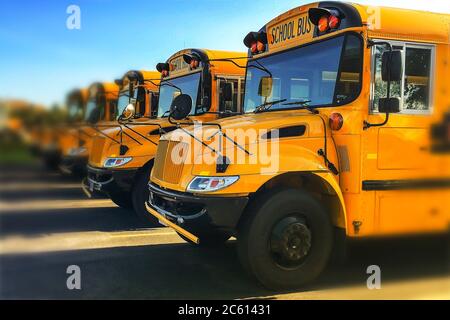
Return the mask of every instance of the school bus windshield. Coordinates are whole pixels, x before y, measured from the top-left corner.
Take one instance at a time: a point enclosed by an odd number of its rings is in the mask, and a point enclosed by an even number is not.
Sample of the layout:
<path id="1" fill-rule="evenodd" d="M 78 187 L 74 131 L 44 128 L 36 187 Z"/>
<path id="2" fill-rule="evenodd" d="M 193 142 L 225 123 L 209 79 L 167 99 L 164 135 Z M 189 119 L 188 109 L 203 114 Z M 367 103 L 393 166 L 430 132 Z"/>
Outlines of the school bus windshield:
<path id="1" fill-rule="evenodd" d="M 195 108 L 197 104 L 197 99 L 200 87 L 200 72 L 192 74 L 175 78 L 169 80 L 161 81 L 160 88 L 159 96 L 158 113 L 158 117 L 168 116 L 168 112 L 170 108 L 172 102 L 175 97 L 181 93 L 189 95 L 192 99 L 192 105 L 191 114 L 195 113 Z"/>
<path id="2" fill-rule="evenodd" d="M 347 104 L 358 97 L 361 87 L 362 53 L 362 42 L 358 35 L 348 34 L 334 38 L 272 55 L 249 61 L 247 70 L 244 106 L 245 113 L 254 112 L 258 106 L 275 101 L 270 110 L 276 110 L 299 107 L 306 105 L 310 107 L 322 107 Z M 272 87 L 268 94 L 261 95 L 260 82 L 262 77 L 272 77 Z"/>
<path id="3" fill-rule="evenodd" d="M 77 100 L 78 99 L 74 99 L 70 101 L 67 107 L 69 121 L 77 121 L 82 119 L 83 117 L 83 107 L 82 102 Z"/>
<path id="4" fill-rule="evenodd" d="M 102 119 L 104 114 L 104 110 L 105 106 L 103 102 L 99 103 L 94 99 L 91 98 L 88 102 L 86 108 L 85 119 L 87 122 L 91 118 L 93 113 L 96 112 L 98 112 L 97 109 L 100 109 L 99 114 L 99 119 Z"/>

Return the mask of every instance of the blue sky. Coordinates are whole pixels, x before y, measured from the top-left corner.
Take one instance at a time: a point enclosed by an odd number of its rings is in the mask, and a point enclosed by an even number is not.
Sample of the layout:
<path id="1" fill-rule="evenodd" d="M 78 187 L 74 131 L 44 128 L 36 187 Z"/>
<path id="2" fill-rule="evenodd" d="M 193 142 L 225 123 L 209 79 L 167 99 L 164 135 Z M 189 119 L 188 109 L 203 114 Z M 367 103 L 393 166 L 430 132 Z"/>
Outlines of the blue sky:
<path id="1" fill-rule="evenodd" d="M 291 0 L 119 0 L 1 0 L 0 5 L 0 98 L 24 98 L 31 101 L 49 105 L 55 102 L 63 102 L 66 92 L 73 88 L 86 86 L 95 81 L 111 81 L 131 69 L 153 69 L 157 62 L 164 61 L 173 53 L 186 47 L 191 47 L 245 51 L 242 40 L 247 32 L 259 28 L 275 16 L 294 7 L 312 1 Z M 426 9 L 432 7 L 434 1 L 435 10 L 450 12 L 450 6 L 447 1 L 431 0 L 386 1 L 382 0 L 356 0 L 355 2 L 380 4 L 393 3 L 397 6 Z M 67 7 L 73 3 L 81 8 L 81 30 L 70 30 L 66 29 Z"/>

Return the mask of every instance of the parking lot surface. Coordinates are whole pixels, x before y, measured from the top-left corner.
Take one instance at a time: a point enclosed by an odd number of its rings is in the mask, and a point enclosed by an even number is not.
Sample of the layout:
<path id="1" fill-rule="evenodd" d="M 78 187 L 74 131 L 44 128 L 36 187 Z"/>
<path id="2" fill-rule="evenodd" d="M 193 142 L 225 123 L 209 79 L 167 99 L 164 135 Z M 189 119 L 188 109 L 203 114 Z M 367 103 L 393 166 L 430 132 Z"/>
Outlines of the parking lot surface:
<path id="1" fill-rule="evenodd" d="M 149 226 L 141 222 L 132 212 L 119 208 L 106 198 L 88 199 L 81 189 L 78 181 L 43 169 L 38 165 L 0 167 L 0 298 L 5 299 L 246 299 L 250 298 L 267 299 L 450 299 L 450 290 L 448 237 L 423 237 L 416 239 L 407 239 L 369 241 L 353 244 L 347 261 L 343 264 L 329 266 L 319 279 L 308 286 L 294 291 L 284 292 L 274 292 L 263 288 L 245 274 L 239 263 L 235 250 L 235 241 L 231 240 L 221 249 L 201 249 L 186 243 L 171 229 L 160 226 Z M 371 265 L 378 265 L 381 270 L 381 290 L 371 290 L 367 289 L 367 268 Z M 69 276 L 66 272 L 69 265 L 79 266 L 81 273 L 81 290 L 68 290 L 66 283 Z"/>

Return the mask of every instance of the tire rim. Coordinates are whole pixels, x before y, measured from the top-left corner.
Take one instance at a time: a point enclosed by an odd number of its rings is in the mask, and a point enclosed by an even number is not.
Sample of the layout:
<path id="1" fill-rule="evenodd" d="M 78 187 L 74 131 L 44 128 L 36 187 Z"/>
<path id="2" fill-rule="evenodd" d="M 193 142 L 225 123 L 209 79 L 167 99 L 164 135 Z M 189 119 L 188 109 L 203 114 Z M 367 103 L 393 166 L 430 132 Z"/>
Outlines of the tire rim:
<path id="1" fill-rule="evenodd" d="M 272 230 L 270 240 L 269 250 L 273 260 L 276 264 L 282 268 L 289 269 L 295 269 L 302 265 L 306 258 L 311 248 L 311 232 L 304 219 L 296 216 L 289 216 L 278 221 Z"/>

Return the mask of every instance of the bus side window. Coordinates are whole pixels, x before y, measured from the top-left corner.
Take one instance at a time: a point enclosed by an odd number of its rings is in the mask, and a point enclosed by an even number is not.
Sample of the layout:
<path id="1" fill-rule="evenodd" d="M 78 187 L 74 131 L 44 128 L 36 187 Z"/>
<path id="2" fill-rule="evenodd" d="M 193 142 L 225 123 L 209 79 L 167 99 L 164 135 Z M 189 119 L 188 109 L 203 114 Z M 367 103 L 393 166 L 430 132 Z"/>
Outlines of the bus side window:
<path id="1" fill-rule="evenodd" d="M 241 99 L 239 87 L 239 79 L 220 79 L 219 86 L 219 111 L 224 112 L 239 112 L 240 109 L 239 106 Z M 225 90 L 229 90 L 225 87 L 230 85 L 231 89 L 231 100 L 227 100 L 224 94 Z"/>
<path id="2" fill-rule="evenodd" d="M 408 47 L 407 45 L 406 49 L 404 91 L 404 110 L 429 110 L 430 106 L 430 96 L 431 62 L 431 48 Z"/>
<path id="3" fill-rule="evenodd" d="M 391 83 L 391 97 L 399 97 L 401 102 L 401 113 L 407 114 L 410 113 L 428 113 L 430 109 L 432 64 L 433 47 L 425 45 L 405 44 L 401 44 L 393 43 L 393 50 L 402 50 L 404 57 L 404 73 L 402 81 Z M 382 81 L 381 76 L 381 56 L 385 50 L 385 46 L 375 46 L 373 55 L 374 61 L 373 94 L 371 112 L 378 112 L 378 102 L 380 97 L 385 97 L 386 93 L 387 83 Z"/>

